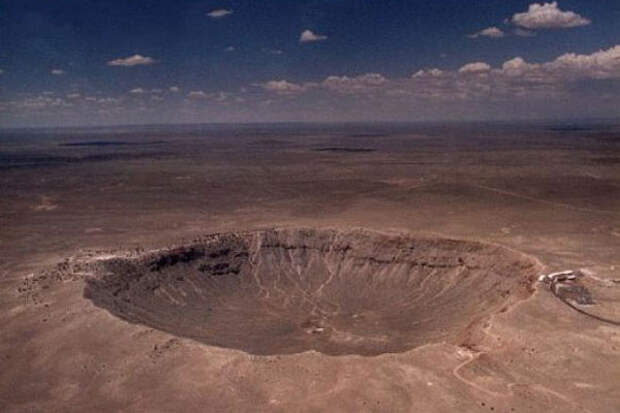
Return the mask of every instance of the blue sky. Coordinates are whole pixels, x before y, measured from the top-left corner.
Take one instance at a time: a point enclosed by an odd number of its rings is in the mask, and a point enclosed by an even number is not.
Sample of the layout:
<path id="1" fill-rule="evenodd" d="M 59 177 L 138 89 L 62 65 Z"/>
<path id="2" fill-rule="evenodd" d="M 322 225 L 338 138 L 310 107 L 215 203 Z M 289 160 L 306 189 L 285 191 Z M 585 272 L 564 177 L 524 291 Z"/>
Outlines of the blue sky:
<path id="1" fill-rule="evenodd" d="M 1 0 L 0 9 L 0 126 L 24 126 L 172 122 L 267 121 L 436 120 L 598 117 L 618 117 L 620 104 L 620 0 L 540 2 L 509 0 L 443 1 L 394 0 L 232 1 Z"/>

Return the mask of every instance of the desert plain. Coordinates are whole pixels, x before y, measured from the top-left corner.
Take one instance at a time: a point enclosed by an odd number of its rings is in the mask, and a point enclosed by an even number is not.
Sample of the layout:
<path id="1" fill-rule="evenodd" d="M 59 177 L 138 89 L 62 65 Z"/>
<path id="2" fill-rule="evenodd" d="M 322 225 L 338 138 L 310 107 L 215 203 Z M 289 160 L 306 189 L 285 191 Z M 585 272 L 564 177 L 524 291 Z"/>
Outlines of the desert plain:
<path id="1" fill-rule="evenodd" d="M 0 141 L 0 410 L 8 412 L 48 411 L 211 412 L 612 412 L 620 410 L 620 127 L 610 122 L 570 123 L 528 123 L 368 124 L 258 124 L 2 130 Z M 538 281 L 538 275 L 572 269 L 579 277 L 564 282 L 567 291 L 582 293 L 563 296 L 558 286 Z"/>

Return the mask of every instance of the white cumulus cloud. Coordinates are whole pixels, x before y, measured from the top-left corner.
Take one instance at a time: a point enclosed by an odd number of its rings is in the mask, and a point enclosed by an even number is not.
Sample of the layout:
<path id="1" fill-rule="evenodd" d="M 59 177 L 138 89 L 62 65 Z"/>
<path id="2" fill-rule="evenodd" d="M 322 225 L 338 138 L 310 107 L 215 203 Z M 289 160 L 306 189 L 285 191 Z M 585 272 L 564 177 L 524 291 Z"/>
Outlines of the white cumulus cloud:
<path id="1" fill-rule="evenodd" d="M 597 79 L 603 79 L 620 78 L 620 44 L 606 50 L 601 50 L 589 55 L 583 55 L 572 53 L 567 53 L 559 57 L 546 65 L 547 68 L 570 77 L 581 77 Z"/>
<path id="2" fill-rule="evenodd" d="M 129 93 L 134 94 L 141 94 L 145 93 L 145 90 L 142 88 L 135 88 L 131 90 L 130 89 Z"/>
<path id="3" fill-rule="evenodd" d="M 501 70 L 502 74 L 512 77 L 520 77 L 527 73 L 537 69 L 541 66 L 540 65 L 527 63 L 522 57 L 516 57 L 503 63 Z"/>
<path id="4" fill-rule="evenodd" d="M 155 59 L 148 57 L 143 56 L 139 54 L 135 54 L 135 55 L 124 58 L 115 59 L 107 62 L 107 65 L 112 66 L 123 66 L 128 67 L 140 65 L 148 65 L 156 63 Z"/>
<path id="5" fill-rule="evenodd" d="M 620 44 L 607 50 L 602 50 L 586 55 L 571 53 L 564 54 L 551 61 L 542 63 L 529 63 L 519 56 L 505 62 L 500 70 L 494 70 L 495 74 L 510 77 L 530 80 L 534 79 L 541 82 L 554 83 L 569 82 L 582 79 L 620 79 Z"/>
<path id="6" fill-rule="evenodd" d="M 458 72 L 461 73 L 482 73 L 490 71 L 491 69 L 490 65 L 484 62 L 474 62 L 465 65 L 460 68 Z"/>
<path id="7" fill-rule="evenodd" d="M 323 41 L 327 39 L 327 35 L 322 35 L 316 34 L 312 31 L 307 29 L 303 31 L 300 35 L 299 41 L 302 43 L 311 42 Z"/>
<path id="8" fill-rule="evenodd" d="M 429 76 L 432 77 L 439 77 L 443 75 L 444 73 L 443 71 L 437 68 L 432 68 L 430 69 L 426 69 L 420 70 L 413 74 L 412 77 L 413 78 Z"/>
<path id="9" fill-rule="evenodd" d="M 556 1 L 549 3 L 535 3 L 531 4 L 526 12 L 514 14 L 511 20 L 513 24 L 528 29 L 542 29 L 565 28 L 571 28 L 591 24 L 590 20 L 572 11 L 564 11 L 560 10 Z"/>

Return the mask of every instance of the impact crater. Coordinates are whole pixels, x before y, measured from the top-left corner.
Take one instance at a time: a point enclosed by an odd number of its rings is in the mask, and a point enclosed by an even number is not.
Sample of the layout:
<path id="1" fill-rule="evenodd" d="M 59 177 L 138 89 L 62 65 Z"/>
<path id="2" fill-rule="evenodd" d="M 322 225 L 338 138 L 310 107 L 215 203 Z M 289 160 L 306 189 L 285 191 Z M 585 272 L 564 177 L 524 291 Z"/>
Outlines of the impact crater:
<path id="1" fill-rule="evenodd" d="M 112 258 L 95 263 L 95 275 L 87 280 L 85 296 L 97 306 L 127 321 L 148 326 L 210 345 L 240 350 L 255 355 L 290 354 L 313 350 L 330 355 L 356 354 L 366 356 L 403 352 L 428 343 L 445 342 L 460 344 L 490 316 L 531 295 L 538 264 L 527 256 L 498 246 L 468 241 L 387 234 L 360 229 L 344 230 L 296 228 L 208 235 L 182 247 L 145 254 L 136 258 Z"/>

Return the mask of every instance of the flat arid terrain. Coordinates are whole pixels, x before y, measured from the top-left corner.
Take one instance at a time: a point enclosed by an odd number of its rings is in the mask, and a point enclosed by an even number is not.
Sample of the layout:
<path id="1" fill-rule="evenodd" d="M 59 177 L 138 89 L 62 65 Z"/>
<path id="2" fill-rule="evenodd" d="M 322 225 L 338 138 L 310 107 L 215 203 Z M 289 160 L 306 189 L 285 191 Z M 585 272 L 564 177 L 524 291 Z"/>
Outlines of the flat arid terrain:
<path id="1" fill-rule="evenodd" d="M 176 412 L 616 412 L 620 404 L 620 127 L 612 123 L 556 124 L 540 123 L 360 124 L 259 124 L 2 130 L 0 140 L 0 412 L 87 412 L 91 411 Z M 539 275 L 569 270 L 573 272 L 546 280 Z"/>

